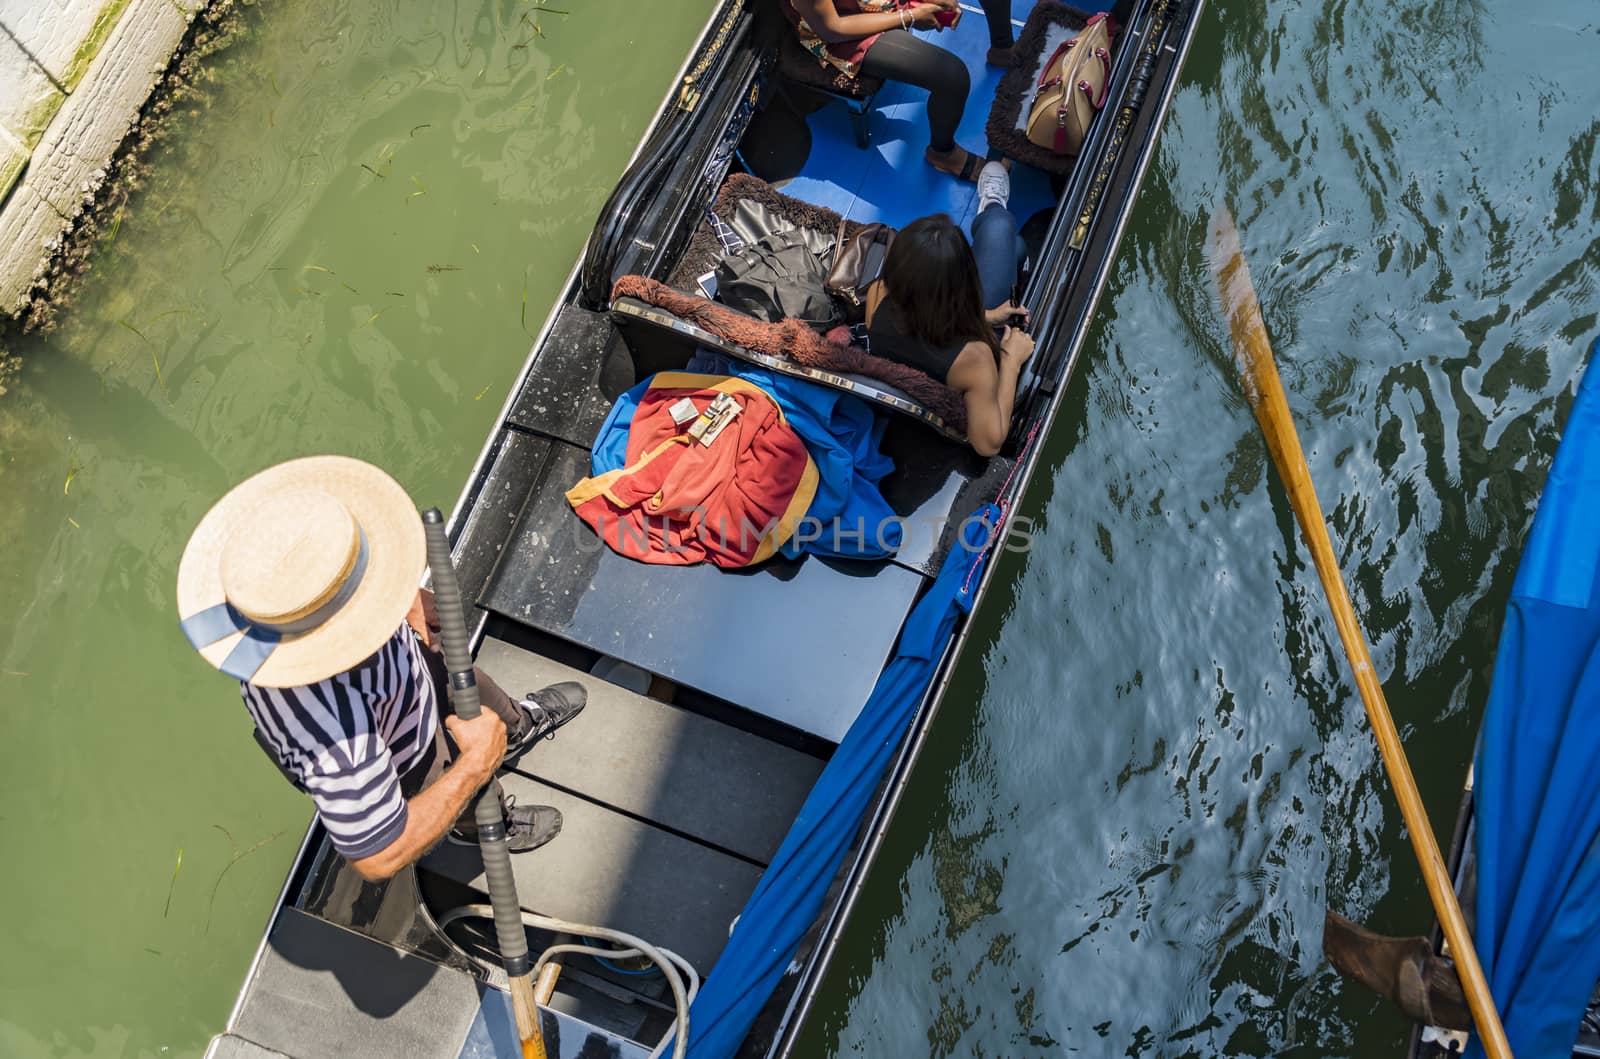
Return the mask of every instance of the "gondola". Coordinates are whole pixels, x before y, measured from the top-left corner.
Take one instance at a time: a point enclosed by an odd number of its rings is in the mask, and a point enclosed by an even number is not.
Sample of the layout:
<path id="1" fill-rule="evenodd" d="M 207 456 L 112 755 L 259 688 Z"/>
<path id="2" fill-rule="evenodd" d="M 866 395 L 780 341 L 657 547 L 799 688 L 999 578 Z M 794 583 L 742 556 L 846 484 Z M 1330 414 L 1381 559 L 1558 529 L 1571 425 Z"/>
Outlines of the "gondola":
<path id="1" fill-rule="evenodd" d="M 1010 439 L 999 457 L 979 458 L 935 406 L 879 376 L 760 349 L 683 306 L 716 253 L 718 219 L 745 200 L 822 229 L 843 219 L 897 224 L 926 213 L 971 211 L 973 189 L 932 171 L 897 138 L 895 86 L 854 93 L 801 82 L 786 56 L 793 38 L 765 0 L 727 0 L 716 7 L 614 192 L 519 374 L 449 520 L 449 534 L 479 665 L 514 694 L 572 677 L 590 688 L 585 713 L 501 774 L 507 794 L 562 809 L 566 828 L 551 844 L 514 860 L 521 903 L 530 912 L 622 930 L 675 953 L 706 999 L 731 939 L 751 929 L 745 906 L 868 703 L 881 698 L 920 613 L 958 549 L 975 552 L 960 588 L 968 607 L 982 603 L 1003 537 L 967 538 L 973 512 L 993 531 L 1027 486 L 1087 334 L 1176 87 L 1204 0 L 1123 0 L 1103 100 L 1073 166 L 1053 178 L 1015 166 L 1013 205 L 1033 214 L 1024 294 L 1038 348 L 1019 387 Z M 882 496 L 913 532 L 884 560 L 780 555 L 744 569 L 641 564 L 594 543 L 565 496 L 590 470 L 596 433 L 626 390 L 705 353 L 866 403 L 883 421 L 882 450 L 895 464 Z M 491 928 L 478 912 L 488 899 L 476 850 L 445 844 L 385 884 L 366 883 L 348 868 L 314 820 L 304 838 L 224 1030 L 211 1041 L 208 1057 L 516 1055 Z M 815 886 L 802 935 L 781 961 L 781 976 L 724 1055 L 790 1056 L 941 702 L 969 626 L 958 612 L 934 629 L 921 678 L 853 817 L 842 857 Z M 642 1057 L 659 1048 L 678 1015 L 666 975 L 649 966 L 585 953 L 584 942 L 529 928 L 530 950 L 575 941 L 539 1011 L 550 1055 Z M 974 70 L 973 104 L 959 140 L 975 139 L 1001 73 L 983 68 L 982 17 L 968 17 L 940 40 Z M 1024 35 L 1047 16 L 1083 24 L 1092 13 L 1022 0 L 1013 6 Z"/>

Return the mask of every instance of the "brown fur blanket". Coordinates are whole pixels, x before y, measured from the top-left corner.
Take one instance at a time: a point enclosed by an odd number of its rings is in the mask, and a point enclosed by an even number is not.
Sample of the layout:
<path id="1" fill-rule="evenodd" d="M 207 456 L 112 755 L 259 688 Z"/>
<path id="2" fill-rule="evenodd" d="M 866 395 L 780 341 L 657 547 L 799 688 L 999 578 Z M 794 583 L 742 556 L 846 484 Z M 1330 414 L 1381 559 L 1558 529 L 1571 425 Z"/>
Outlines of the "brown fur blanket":
<path id="1" fill-rule="evenodd" d="M 943 418 L 953 430 L 965 432 L 966 418 L 963 401 L 956 392 L 916 369 L 876 356 L 836 338 L 848 335 L 844 328 L 837 328 L 826 338 L 799 320 L 787 319 L 774 323 L 761 322 L 722 304 L 680 291 L 644 276 L 630 275 L 617 279 L 611 297 L 633 297 L 667 311 L 734 344 L 768 356 L 787 358 L 807 367 L 868 376 L 892 385 Z"/>

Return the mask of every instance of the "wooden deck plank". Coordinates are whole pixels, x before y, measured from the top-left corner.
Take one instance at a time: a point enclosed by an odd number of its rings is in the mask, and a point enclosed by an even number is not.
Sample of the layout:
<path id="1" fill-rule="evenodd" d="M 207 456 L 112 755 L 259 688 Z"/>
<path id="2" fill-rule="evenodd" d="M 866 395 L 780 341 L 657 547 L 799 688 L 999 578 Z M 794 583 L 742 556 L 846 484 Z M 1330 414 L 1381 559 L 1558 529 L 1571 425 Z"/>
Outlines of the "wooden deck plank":
<path id="1" fill-rule="evenodd" d="M 609 810 L 587 800 L 510 772 L 500 777 L 505 790 L 521 804 L 546 804 L 556 806 L 564 815 L 563 832 L 543 848 L 512 857 L 519 898 L 524 908 L 559 918 L 626 931 L 681 954 L 703 974 L 708 972 L 727 940 L 729 927 L 758 881 L 761 868 Z M 423 860 L 422 867 L 481 890 L 485 887 L 477 848 L 445 843 Z"/>
<path id="2" fill-rule="evenodd" d="M 491 637 L 481 647 L 477 663 L 514 697 L 564 679 L 581 682 L 588 690 L 588 706 L 553 739 L 536 745 L 514 765 L 517 771 L 765 864 L 770 861 L 823 766 L 823 761 L 727 725 L 650 698 Z"/>

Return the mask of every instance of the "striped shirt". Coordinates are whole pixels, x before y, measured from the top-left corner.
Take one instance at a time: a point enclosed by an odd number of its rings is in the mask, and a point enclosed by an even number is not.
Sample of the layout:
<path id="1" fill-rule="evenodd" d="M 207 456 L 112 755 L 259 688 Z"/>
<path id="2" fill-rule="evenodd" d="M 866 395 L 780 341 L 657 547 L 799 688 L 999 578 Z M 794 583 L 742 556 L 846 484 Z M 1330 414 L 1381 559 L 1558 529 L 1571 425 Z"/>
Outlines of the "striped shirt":
<path id="1" fill-rule="evenodd" d="M 373 655 L 351 670 L 308 686 L 270 689 L 241 682 L 242 697 L 262 737 L 288 773 L 310 794 L 335 847 L 348 858 L 357 859 L 375 854 L 397 839 L 405 827 L 408 813 L 398 778 L 421 760 L 433 742 L 439 723 L 437 694 L 428 673 L 421 644 L 406 623 Z"/>

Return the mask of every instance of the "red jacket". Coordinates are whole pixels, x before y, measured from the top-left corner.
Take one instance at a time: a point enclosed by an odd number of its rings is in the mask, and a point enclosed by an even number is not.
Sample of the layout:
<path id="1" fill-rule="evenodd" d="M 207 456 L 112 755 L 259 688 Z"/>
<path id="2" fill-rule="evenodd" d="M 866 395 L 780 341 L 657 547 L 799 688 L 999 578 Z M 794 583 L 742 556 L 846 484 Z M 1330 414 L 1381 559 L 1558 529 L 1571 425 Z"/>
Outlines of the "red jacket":
<path id="1" fill-rule="evenodd" d="M 660 564 L 686 565 L 704 561 L 725 567 L 739 567 L 767 559 L 792 536 L 815 496 L 819 474 L 799 435 L 788 425 L 776 400 L 754 384 L 732 377 L 678 372 L 660 372 L 642 398 L 630 424 L 624 468 L 580 481 L 565 494 L 575 511 L 614 550 L 633 559 Z M 731 395 L 743 409 L 707 448 L 676 423 L 668 409 L 686 396 L 702 411 L 723 391 Z"/>

